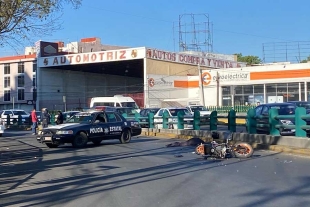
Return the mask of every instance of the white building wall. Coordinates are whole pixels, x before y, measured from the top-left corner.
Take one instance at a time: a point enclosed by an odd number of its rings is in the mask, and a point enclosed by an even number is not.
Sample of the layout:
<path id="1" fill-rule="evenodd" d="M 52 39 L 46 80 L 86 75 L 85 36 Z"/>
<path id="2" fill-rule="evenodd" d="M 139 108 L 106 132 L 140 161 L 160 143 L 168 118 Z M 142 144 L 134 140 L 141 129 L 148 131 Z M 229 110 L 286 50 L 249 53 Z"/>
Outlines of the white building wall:
<path id="1" fill-rule="evenodd" d="M 29 111 L 32 109 L 33 105 L 27 105 L 27 100 L 32 100 L 33 98 L 33 92 L 32 94 L 33 88 L 33 64 L 36 62 L 34 58 L 30 58 L 24 59 L 21 56 L 21 59 L 8 60 L 4 61 L 0 61 L 0 97 L 0 108 L 2 109 L 6 109 L 13 108 L 13 101 L 14 103 L 14 108 L 25 109 L 23 110 Z M 10 101 L 4 101 L 4 91 L 6 90 L 10 90 L 11 98 L 10 96 Z M 17 87 L 18 85 L 18 76 L 24 76 L 24 87 Z M 18 100 L 18 89 L 24 89 L 24 100 Z M 4 77 L 10 77 L 10 87 L 4 88 Z M 24 73 L 18 73 L 18 63 L 23 63 L 24 65 Z M 10 74 L 4 74 L 4 65 L 9 63 L 10 67 Z"/>

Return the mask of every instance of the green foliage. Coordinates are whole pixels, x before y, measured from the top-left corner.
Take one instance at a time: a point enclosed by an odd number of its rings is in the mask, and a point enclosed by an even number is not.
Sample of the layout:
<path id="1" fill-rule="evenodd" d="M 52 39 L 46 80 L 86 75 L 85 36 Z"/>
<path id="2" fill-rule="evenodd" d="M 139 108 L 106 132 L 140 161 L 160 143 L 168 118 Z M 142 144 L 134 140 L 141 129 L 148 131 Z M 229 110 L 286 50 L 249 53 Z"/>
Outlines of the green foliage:
<path id="1" fill-rule="evenodd" d="M 307 58 L 299 62 L 302 63 L 308 63 L 306 62 L 310 61 L 310 56 L 307 57 Z"/>
<path id="2" fill-rule="evenodd" d="M 258 64 L 262 63 L 261 59 L 257 56 L 253 56 L 251 55 L 247 56 L 243 56 L 242 53 L 239 53 L 234 55 L 237 55 L 237 61 L 240 62 L 244 62 L 248 64 L 246 65 Z"/>
<path id="3" fill-rule="evenodd" d="M 82 0 L 0 0 L 0 45 L 4 45 L 7 44 L 11 46 L 18 43 L 23 40 L 28 39 L 29 41 L 32 37 L 39 38 L 39 36 L 49 35 L 56 30 L 61 29 L 61 25 L 60 18 L 63 11 L 63 6 L 67 4 L 71 4 L 74 8 L 78 8 L 81 4 Z"/>

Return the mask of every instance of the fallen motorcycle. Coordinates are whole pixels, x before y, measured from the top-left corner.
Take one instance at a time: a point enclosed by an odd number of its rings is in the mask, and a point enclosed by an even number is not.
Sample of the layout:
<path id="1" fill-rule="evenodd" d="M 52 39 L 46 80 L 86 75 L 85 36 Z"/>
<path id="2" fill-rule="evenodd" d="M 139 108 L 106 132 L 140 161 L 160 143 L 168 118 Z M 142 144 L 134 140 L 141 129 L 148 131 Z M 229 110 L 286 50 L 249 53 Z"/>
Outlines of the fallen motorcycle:
<path id="1" fill-rule="evenodd" d="M 210 142 L 198 145 L 195 150 L 195 153 L 202 156 L 206 158 L 210 157 L 219 158 L 228 158 L 232 157 L 243 158 L 248 158 L 252 156 L 254 152 L 254 151 L 251 145 L 245 142 L 238 142 L 232 145 L 229 144 L 229 141 L 233 139 L 231 134 L 223 143 L 218 143 L 215 141 Z"/>

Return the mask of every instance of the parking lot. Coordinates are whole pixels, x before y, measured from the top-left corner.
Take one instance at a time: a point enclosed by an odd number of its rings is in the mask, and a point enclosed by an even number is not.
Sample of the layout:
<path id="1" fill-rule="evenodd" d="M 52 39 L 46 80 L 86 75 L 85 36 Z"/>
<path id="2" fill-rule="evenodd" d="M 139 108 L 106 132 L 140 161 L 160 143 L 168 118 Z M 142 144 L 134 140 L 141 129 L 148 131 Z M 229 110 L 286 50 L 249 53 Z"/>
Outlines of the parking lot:
<path id="1" fill-rule="evenodd" d="M 118 140 L 110 141 L 104 141 L 99 147 L 89 144 L 87 148 L 75 149 L 68 145 L 63 146 L 56 149 L 50 149 L 43 145 L 36 142 L 29 132 L 17 132 L 7 131 L 0 143 L 1 159 L 0 184 L 0 206 L 112 206 L 185 206 L 224 206 L 228 205 L 234 207 L 263 206 L 310 206 L 310 179 L 309 175 L 310 167 L 310 159 L 298 156 L 267 151 L 256 151 L 252 158 L 244 160 L 234 158 L 221 160 L 205 159 L 193 153 L 193 147 L 184 147 L 166 148 L 165 145 L 175 140 L 164 138 L 142 136 L 135 138 L 128 144 L 119 144 Z"/>

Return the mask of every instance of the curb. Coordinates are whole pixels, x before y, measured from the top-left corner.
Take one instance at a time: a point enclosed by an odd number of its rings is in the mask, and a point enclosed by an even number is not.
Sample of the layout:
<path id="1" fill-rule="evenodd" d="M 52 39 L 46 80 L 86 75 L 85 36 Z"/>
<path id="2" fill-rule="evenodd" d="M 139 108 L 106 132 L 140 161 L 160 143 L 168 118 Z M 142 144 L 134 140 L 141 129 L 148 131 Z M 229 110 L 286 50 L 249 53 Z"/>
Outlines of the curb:
<path id="1" fill-rule="evenodd" d="M 258 143 L 250 143 L 255 150 L 268 150 L 290 154 L 310 157 L 310 149 L 292 147 L 280 145 L 270 145 Z M 195 137 L 201 138 L 203 140 L 208 142 L 213 140 L 213 138 L 204 137 L 200 136 L 186 135 L 181 135 L 170 133 L 150 132 L 145 132 L 145 131 L 140 134 L 143 136 L 155 137 L 165 139 L 182 139 L 187 140 L 192 138 Z"/>

